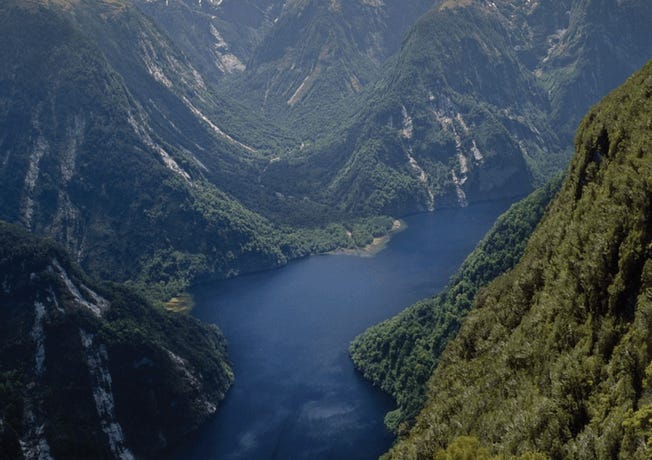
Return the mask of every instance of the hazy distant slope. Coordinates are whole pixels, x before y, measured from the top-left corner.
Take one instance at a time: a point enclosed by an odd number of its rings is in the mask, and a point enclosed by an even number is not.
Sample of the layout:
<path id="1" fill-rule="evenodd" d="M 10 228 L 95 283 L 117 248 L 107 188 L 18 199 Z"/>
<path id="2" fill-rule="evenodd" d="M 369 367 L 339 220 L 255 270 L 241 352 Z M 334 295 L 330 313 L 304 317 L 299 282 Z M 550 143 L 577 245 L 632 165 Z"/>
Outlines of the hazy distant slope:
<path id="1" fill-rule="evenodd" d="M 652 3 L 639 0 L 584 0 L 571 2 L 566 13 L 568 20 L 546 41 L 549 45 L 535 72 L 550 93 L 553 111 L 552 116 L 554 127 L 570 139 L 575 133 L 576 126 L 589 108 L 633 73 L 652 57 L 649 46 L 652 41 L 652 30 L 649 26 L 652 20 Z M 548 2 L 549 10 L 557 6 L 555 2 Z"/>
<path id="2" fill-rule="evenodd" d="M 652 30 L 642 24 L 652 24 L 652 10 L 648 1 L 576 0 L 535 2 L 498 0 L 494 2 L 476 1 L 447 1 L 424 14 L 409 32 L 397 57 L 387 63 L 382 79 L 368 91 L 352 117 L 314 145 L 295 155 L 297 160 L 281 161 L 268 170 L 266 178 L 273 187 L 286 174 L 313 177 L 335 205 L 356 212 L 401 213 L 525 193 L 565 167 L 577 122 L 587 108 L 652 56 Z"/>
<path id="3" fill-rule="evenodd" d="M 339 1 L 323 2 L 311 0 L 286 3 L 274 26 L 256 50 L 249 64 L 249 70 L 245 75 L 246 85 L 258 89 L 257 95 L 265 98 L 258 103 L 275 112 L 274 104 L 298 109 L 302 116 L 310 118 L 318 115 L 310 113 L 325 111 L 336 102 L 360 92 L 367 84 L 375 80 L 385 61 L 397 51 L 404 33 L 412 24 L 433 2 L 428 0 L 389 0 L 382 2 L 358 1 Z M 308 106 L 307 111 L 300 110 L 301 106 Z"/>
<path id="4" fill-rule="evenodd" d="M 178 0 L 134 0 L 135 4 L 149 17 L 153 19 L 172 40 L 178 48 L 184 52 L 205 77 L 217 80 L 229 75 L 239 75 L 245 70 L 250 59 L 266 33 L 273 25 L 276 18 L 286 2 L 282 0 L 234 0 L 214 1 Z"/>
<path id="5" fill-rule="evenodd" d="M 294 130 L 311 137 L 327 122 L 336 122 L 351 98 L 379 77 L 388 58 L 398 50 L 405 31 L 435 2 L 431 0 L 339 1 L 304 0 L 298 1 L 227 0 L 220 2 L 198 2 L 190 0 L 136 0 L 137 5 L 161 26 L 175 43 L 206 76 L 220 81 L 223 91 L 244 100 L 256 111 L 282 119 Z"/>

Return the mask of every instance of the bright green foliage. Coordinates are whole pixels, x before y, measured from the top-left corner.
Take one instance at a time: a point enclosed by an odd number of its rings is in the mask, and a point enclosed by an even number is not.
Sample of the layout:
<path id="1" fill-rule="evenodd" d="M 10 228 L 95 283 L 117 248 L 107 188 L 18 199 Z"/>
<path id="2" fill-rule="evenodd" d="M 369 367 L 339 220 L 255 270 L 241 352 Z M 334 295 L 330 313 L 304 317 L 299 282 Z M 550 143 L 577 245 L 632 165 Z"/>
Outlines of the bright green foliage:
<path id="1" fill-rule="evenodd" d="M 480 442 L 477 438 L 469 436 L 460 436 L 453 441 L 445 450 L 438 451 L 434 456 L 434 460 L 527 460 L 546 460 L 548 457 L 543 454 L 528 452 L 518 456 L 511 456 L 507 457 L 500 455 L 493 455 L 488 448 L 481 446 Z"/>
<path id="2" fill-rule="evenodd" d="M 496 457 L 492 457 L 488 449 L 481 447 L 478 439 L 471 437 L 460 437 L 451 443 L 445 451 L 440 451 L 434 456 L 434 460 L 496 460 Z"/>
<path id="3" fill-rule="evenodd" d="M 561 181 L 560 177 L 536 192 L 514 205 L 499 218 L 493 227 L 464 262 L 460 269 L 451 279 L 447 288 L 437 296 L 417 303 L 395 317 L 371 328 L 355 339 L 350 346 L 351 356 L 357 368 L 376 385 L 391 394 L 397 401 L 398 409 L 387 414 L 384 422 L 393 431 L 404 432 L 423 406 L 426 400 L 427 382 L 449 340 L 456 335 L 462 321 L 472 306 L 472 302 L 479 289 L 515 265 L 522 255 L 528 238 L 542 217 L 547 205 L 559 188 Z"/>
<path id="4" fill-rule="evenodd" d="M 429 400 L 410 435 L 391 450 L 389 458 L 430 458 L 459 436 L 472 434 L 496 454 L 515 455 L 527 452 L 543 452 L 554 458 L 601 459 L 650 459 L 650 411 L 652 393 L 650 384 L 652 312 L 652 140 L 649 129 L 652 118 L 652 62 L 589 112 L 581 124 L 576 139 L 576 153 L 565 182 L 527 246 L 523 257 L 516 267 L 481 290 L 457 337 L 449 343 L 429 384 Z"/>
<path id="5" fill-rule="evenodd" d="M 481 446 L 480 442 L 477 438 L 470 436 L 460 436 L 453 441 L 445 450 L 439 450 L 434 456 L 434 460 L 526 460 L 545 460 L 549 458 L 545 455 L 540 453 L 531 452 L 527 452 L 517 456 L 506 456 L 492 454 L 488 448 Z"/>

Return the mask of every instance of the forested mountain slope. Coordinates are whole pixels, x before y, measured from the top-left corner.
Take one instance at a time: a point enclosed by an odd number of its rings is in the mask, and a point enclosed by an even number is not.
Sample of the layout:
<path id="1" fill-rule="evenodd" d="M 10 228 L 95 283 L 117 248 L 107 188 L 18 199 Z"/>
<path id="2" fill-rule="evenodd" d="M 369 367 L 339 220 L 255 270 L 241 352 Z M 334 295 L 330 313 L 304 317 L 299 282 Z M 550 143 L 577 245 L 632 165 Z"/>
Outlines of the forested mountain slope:
<path id="1" fill-rule="evenodd" d="M 174 42 L 209 79 L 219 79 L 223 91 L 247 102 L 255 112 L 282 119 L 295 132 L 301 133 L 306 142 L 327 126 L 337 126 L 350 105 L 350 99 L 381 76 L 387 59 L 398 51 L 405 32 L 412 26 L 416 19 L 438 1 L 428 0 L 343 1 L 301 0 L 297 1 L 229 0 L 217 2 L 199 2 L 191 0 L 137 0 L 136 4 L 150 17 L 163 27 Z"/>
<path id="2" fill-rule="evenodd" d="M 248 257 L 252 266 L 275 266 L 283 256 L 272 236 L 271 225 L 210 183 L 210 173 L 217 174 L 244 169 L 246 155 L 254 155 L 225 134 L 210 134 L 211 126 L 192 113 L 200 107 L 202 95 L 200 77 L 175 57 L 172 50 L 163 49 L 165 42 L 125 4 L 118 2 L 11 2 L 0 5 L 2 20 L 1 60 L 7 64 L 0 71 L 0 193 L 0 216 L 39 233 L 53 236 L 64 242 L 79 261 L 102 277 L 121 280 L 138 276 L 144 265 L 160 257 L 165 264 L 178 264 L 174 271 L 196 263 L 210 264 L 218 272 L 239 271 Z M 135 28 L 137 46 L 115 39 Z M 174 109 L 175 122 L 164 120 L 166 111 Z M 116 63 L 113 67 L 106 56 L 114 54 Z M 102 27 L 93 27 L 93 21 L 103 22 Z M 149 56 L 160 51 L 164 56 Z M 129 45 L 131 54 L 123 50 Z"/>
<path id="3" fill-rule="evenodd" d="M 414 304 L 395 317 L 368 329 L 351 343 L 350 350 L 351 357 L 357 369 L 375 385 L 392 395 L 397 403 L 397 409 L 387 414 L 385 419 L 388 429 L 404 435 L 426 402 L 427 384 L 449 340 L 455 337 L 479 290 L 515 265 L 520 259 L 530 236 L 543 216 L 547 206 L 559 189 L 561 182 L 560 176 L 514 205 L 500 217 L 492 228 L 467 258 L 442 293 Z"/>
<path id="4" fill-rule="evenodd" d="M 324 194 L 340 207 L 354 212 L 395 214 L 486 199 L 525 193 L 564 168 L 571 152 L 572 135 L 583 113 L 652 56 L 652 7 L 648 1 L 585 0 L 551 1 L 500 0 L 494 1 L 446 1 L 428 10 L 408 33 L 396 58 L 388 62 L 380 80 L 367 93 L 346 125 L 312 147 L 269 168 L 264 179 L 275 185 L 290 173 L 297 177 L 314 177 Z"/>
<path id="5" fill-rule="evenodd" d="M 220 98 L 211 86 L 161 30 L 134 8 L 130 1 L 81 1 L 9 0 L 0 4 L 0 59 L 5 63 L 0 72 L 0 217 L 61 241 L 80 263 L 93 274 L 106 279 L 135 281 L 167 295 L 180 290 L 199 274 L 221 277 L 278 266 L 293 258 L 317 251 L 355 244 L 342 226 L 298 233 L 285 224 L 299 222 L 308 227 L 320 227 L 344 217 L 303 196 L 285 196 L 267 188 L 257 179 L 278 153 L 278 146 L 293 142 L 284 132 L 229 100 Z M 373 231 L 357 231 L 362 242 L 371 237 Z"/>
<path id="6" fill-rule="evenodd" d="M 476 455 L 491 452 L 510 455 L 538 452 L 554 458 L 649 458 L 652 435 L 652 380 L 650 318 L 652 308 L 652 147 L 650 132 L 652 113 L 652 62 L 589 111 L 581 124 L 576 139 L 576 153 L 563 186 L 525 249 L 524 256 L 514 269 L 481 290 L 457 337 L 448 345 L 430 382 L 429 400 L 410 435 L 389 452 L 389 458 L 431 458 L 442 449 Z"/>
<path id="7" fill-rule="evenodd" d="M 64 250 L 50 241 L 36 238 L 16 226 L 0 222 L 0 457 L 4 459 L 19 458 L 35 459 L 62 458 L 68 459 L 149 457 L 179 440 L 213 414 L 232 382 L 233 375 L 227 359 L 224 338 L 216 327 L 202 324 L 190 316 L 169 313 L 155 308 L 133 292 L 117 285 L 97 284 L 76 267 Z"/>
<path id="8" fill-rule="evenodd" d="M 130 280 L 170 294 L 201 275 L 222 277 L 277 266 L 292 258 L 368 240 L 370 236 L 386 230 L 388 220 L 361 223 L 357 218 L 392 215 L 524 193 L 564 166 L 569 127 L 579 111 L 652 54 L 652 31 L 639 25 L 652 22 L 650 2 L 597 0 L 554 2 L 497 1 L 445 2 L 423 0 L 372 2 L 273 1 L 7 0 L 0 5 L 0 59 L 7 64 L 0 71 L 0 217 L 62 241 L 80 263 L 93 274 L 117 280 Z M 575 88 L 591 83 L 586 95 Z"/>

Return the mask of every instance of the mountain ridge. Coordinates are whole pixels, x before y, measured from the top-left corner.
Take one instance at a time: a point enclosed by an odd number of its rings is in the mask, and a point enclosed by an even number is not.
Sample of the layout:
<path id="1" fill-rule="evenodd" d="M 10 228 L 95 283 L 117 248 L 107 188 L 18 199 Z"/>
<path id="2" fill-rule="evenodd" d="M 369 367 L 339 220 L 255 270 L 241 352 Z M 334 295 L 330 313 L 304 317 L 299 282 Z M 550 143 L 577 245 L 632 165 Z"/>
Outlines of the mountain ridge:
<path id="1" fill-rule="evenodd" d="M 309 162 L 283 160 L 267 172 L 273 185 L 275 173 L 306 175 L 311 165 L 328 164 L 329 172 L 315 179 L 333 202 L 350 212 L 398 214 L 426 210 L 434 206 L 460 205 L 490 196 L 515 196 L 532 190 L 563 169 L 569 157 L 572 133 L 584 112 L 603 94 L 614 88 L 652 56 L 648 27 L 630 28 L 630 22 L 649 22 L 652 16 L 648 3 L 640 1 L 590 0 L 558 3 L 509 1 L 456 3 L 456 8 L 430 8 L 407 34 L 400 52 L 391 61 L 380 80 L 362 96 L 346 124 L 308 150 Z M 592 91 L 580 90 L 589 81 Z"/>
<path id="2" fill-rule="evenodd" d="M 0 344 L 0 453 L 3 458 L 120 458 L 148 457 L 178 442 L 212 415 L 233 381 L 233 373 L 227 359 L 225 341 L 217 327 L 205 325 L 187 315 L 172 314 L 154 307 L 134 292 L 116 284 L 98 283 L 79 270 L 61 247 L 51 241 L 33 236 L 16 226 L 0 222 L 0 252 L 2 337 Z"/>
<path id="3" fill-rule="evenodd" d="M 225 125 L 218 127 L 214 111 L 244 111 L 231 103 L 224 103 L 185 58 L 130 2 L 33 2 L 27 5 L 13 0 L 0 7 L 4 21 L 2 57 L 15 65 L 3 68 L 0 113 L 3 128 L 0 132 L 2 191 L 1 217 L 62 241 L 84 267 L 99 277 L 139 284 L 158 298 L 171 297 L 200 275 L 222 277 L 283 265 L 291 258 L 353 245 L 341 223 L 333 237 L 326 224 L 346 218 L 313 201 L 271 192 L 256 179 L 274 159 L 274 142 L 285 135 L 272 132 L 268 122 L 257 123 L 254 115 L 247 123 L 257 126 L 245 132 L 264 140 L 262 144 L 227 133 Z M 305 221 L 314 228 L 299 232 L 279 219 Z M 359 232 L 368 227 L 349 219 L 346 224 Z M 370 226 L 366 239 L 387 225 Z M 25 48 L 35 50 L 31 55 L 19 52 Z M 29 35 L 28 30 L 39 30 L 39 35 Z"/>
<path id="4" fill-rule="evenodd" d="M 648 458 L 650 437 L 650 375 L 649 322 L 652 255 L 652 174 L 650 156 L 649 127 L 652 90 L 652 61 L 588 112 L 578 130 L 575 155 L 562 188 L 526 247 L 524 256 L 514 269 L 494 281 L 476 297 L 475 304 L 456 338 L 448 346 L 430 382 L 429 400 L 410 435 L 391 450 L 387 458 L 446 458 L 456 450 L 471 455 L 544 453 L 554 458 Z"/>

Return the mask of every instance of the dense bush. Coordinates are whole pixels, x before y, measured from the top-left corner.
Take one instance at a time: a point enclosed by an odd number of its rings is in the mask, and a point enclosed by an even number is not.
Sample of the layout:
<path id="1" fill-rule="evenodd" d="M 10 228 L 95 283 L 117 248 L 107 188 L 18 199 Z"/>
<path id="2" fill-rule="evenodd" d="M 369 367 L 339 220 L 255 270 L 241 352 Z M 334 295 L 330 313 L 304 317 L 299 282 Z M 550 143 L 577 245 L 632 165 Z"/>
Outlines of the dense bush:
<path id="1" fill-rule="evenodd" d="M 444 290 L 433 298 L 421 301 L 410 307 L 396 317 L 371 328 L 355 339 L 350 346 L 350 353 L 357 368 L 376 385 L 389 393 L 396 399 L 398 408 L 386 415 L 385 422 L 392 431 L 404 432 L 425 403 L 427 383 L 448 341 L 455 336 L 479 289 L 515 265 L 523 253 L 527 240 L 541 218 L 548 204 L 558 189 L 561 182 L 560 177 L 513 206 L 499 218 L 493 227 L 468 257 Z"/>
<path id="2" fill-rule="evenodd" d="M 390 458 L 429 458 L 452 444 L 457 436 L 473 435 L 494 454 L 515 455 L 527 452 L 542 452 L 554 458 L 648 459 L 652 450 L 650 409 L 652 401 L 651 363 L 652 297 L 652 140 L 648 133 L 652 110 L 652 62 L 589 112 L 578 129 L 575 157 L 563 186 L 528 243 L 521 261 L 511 270 L 480 291 L 457 337 L 449 343 L 430 381 L 428 402 L 410 435 L 390 452 Z"/>

